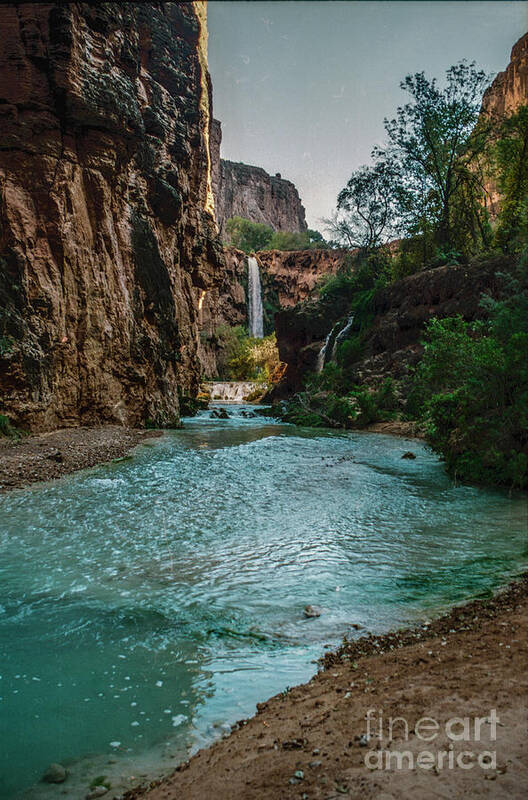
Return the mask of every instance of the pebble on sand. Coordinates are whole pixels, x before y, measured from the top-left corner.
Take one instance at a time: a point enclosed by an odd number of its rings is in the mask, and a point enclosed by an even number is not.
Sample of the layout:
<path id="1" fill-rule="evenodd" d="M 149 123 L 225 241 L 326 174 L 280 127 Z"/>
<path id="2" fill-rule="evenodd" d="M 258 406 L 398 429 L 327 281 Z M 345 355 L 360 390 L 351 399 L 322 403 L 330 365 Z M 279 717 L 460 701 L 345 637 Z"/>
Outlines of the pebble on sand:
<path id="1" fill-rule="evenodd" d="M 67 776 L 67 771 L 61 764 L 55 763 L 51 763 L 46 771 L 42 777 L 42 782 L 53 783 L 62 783 L 66 780 Z"/>

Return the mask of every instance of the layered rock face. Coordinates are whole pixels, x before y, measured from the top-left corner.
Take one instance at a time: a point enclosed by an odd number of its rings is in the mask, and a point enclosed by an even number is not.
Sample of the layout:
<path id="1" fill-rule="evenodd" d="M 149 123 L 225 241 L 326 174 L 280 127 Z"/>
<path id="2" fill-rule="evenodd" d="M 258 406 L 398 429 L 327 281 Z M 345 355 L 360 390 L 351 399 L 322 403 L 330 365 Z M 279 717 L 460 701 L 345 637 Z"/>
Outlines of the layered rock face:
<path id="1" fill-rule="evenodd" d="M 260 223 L 264 223 L 275 230 L 301 232 L 307 229 L 305 211 L 296 188 L 293 183 L 282 178 L 280 174 L 271 176 L 262 168 L 220 159 L 221 131 L 221 123 L 214 119 L 211 134 L 211 153 L 216 215 L 221 235 L 225 237 L 225 225 L 228 219 L 238 216 Z"/>
<path id="2" fill-rule="evenodd" d="M 178 419 L 178 393 L 197 390 L 200 379 L 198 309 L 199 294 L 215 284 L 223 259 L 213 219 L 207 143 L 211 119 L 208 75 L 205 60 L 203 7 L 189 3 L 27 4 L 0 6 L 0 116 L 1 120 L 0 173 L 2 196 L 0 215 L 0 410 L 24 428 L 38 430 L 111 420 L 137 425 L 149 418 L 157 424 L 169 424 Z"/>
<path id="3" fill-rule="evenodd" d="M 289 308 L 307 300 L 324 278 L 334 274 L 343 268 L 348 251 L 344 249 L 338 250 L 322 250 L 286 251 L 273 250 L 259 252 L 257 256 L 265 282 L 275 294 L 277 308 Z"/>
<path id="4" fill-rule="evenodd" d="M 507 116 L 514 112 L 522 105 L 528 103 L 528 32 L 514 44 L 511 53 L 510 62 L 504 71 L 499 73 L 484 94 L 482 106 L 483 110 L 501 117 Z"/>

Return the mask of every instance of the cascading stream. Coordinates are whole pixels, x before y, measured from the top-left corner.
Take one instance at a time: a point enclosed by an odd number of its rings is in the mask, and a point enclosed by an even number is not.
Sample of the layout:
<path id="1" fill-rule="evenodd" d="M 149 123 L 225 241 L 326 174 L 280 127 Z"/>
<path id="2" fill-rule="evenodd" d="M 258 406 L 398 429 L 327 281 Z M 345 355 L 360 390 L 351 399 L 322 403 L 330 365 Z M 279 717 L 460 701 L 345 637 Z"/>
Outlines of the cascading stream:
<path id="1" fill-rule="evenodd" d="M 260 274 L 257 259 L 252 256 L 248 256 L 248 307 L 249 329 L 250 336 L 257 338 L 263 338 L 263 311 L 261 289 Z"/>
<path id="2" fill-rule="evenodd" d="M 329 345 L 334 330 L 333 328 L 328 334 L 320 351 L 319 352 L 317 360 L 317 373 L 322 372 L 326 362 L 326 355 Z"/>

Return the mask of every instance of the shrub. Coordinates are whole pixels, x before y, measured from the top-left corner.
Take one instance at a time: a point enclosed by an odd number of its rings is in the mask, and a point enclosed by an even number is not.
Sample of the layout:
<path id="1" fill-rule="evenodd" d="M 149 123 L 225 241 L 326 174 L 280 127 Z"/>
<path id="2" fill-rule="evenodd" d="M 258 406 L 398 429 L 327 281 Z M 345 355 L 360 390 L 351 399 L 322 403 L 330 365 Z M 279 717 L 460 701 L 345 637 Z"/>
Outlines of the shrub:
<path id="1" fill-rule="evenodd" d="M 229 239 L 229 243 L 243 251 L 249 253 L 264 249 L 270 242 L 274 233 L 272 228 L 262 223 L 257 223 L 241 217 L 236 216 L 226 221 L 226 229 Z"/>
<path id="2" fill-rule="evenodd" d="M 10 437 L 17 439 L 22 436 L 22 431 L 15 427 L 10 420 L 9 417 L 3 414 L 0 414 L 0 436 Z"/>
<path id="3" fill-rule="evenodd" d="M 488 323 L 467 323 L 459 317 L 431 321 L 427 326 L 424 355 L 416 371 L 410 406 L 425 419 L 428 442 L 444 459 L 449 473 L 464 480 L 521 488 L 528 487 L 528 314 L 528 292 L 514 280 L 517 291 L 508 298 L 498 301 L 486 300 L 485 304 L 491 316 Z"/>

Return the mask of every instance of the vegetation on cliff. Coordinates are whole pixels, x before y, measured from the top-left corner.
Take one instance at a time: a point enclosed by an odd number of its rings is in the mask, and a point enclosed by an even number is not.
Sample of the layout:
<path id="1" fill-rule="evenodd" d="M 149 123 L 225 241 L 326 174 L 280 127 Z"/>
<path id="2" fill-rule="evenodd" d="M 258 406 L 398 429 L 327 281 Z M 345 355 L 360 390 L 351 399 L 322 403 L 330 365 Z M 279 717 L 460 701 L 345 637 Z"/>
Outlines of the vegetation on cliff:
<path id="1" fill-rule="evenodd" d="M 303 389 L 282 408 L 283 419 L 299 424 L 351 428 L 393 418 L 419 420 L 429 444 L 443 456 L 449 473 L 459 479 L 522 488 L 528 487 L 528 106 L 501 121 L 479 112 L 486 76 L 473 65 L 462 63 L 448 69 L 444 90 L 422 73 L 406 77 L 401 87 L 411 94 L 411 101 L 401 108 L 394 119 L 386 122 L 387 145 L 374 150 L 375 165 L 358 169 L 338 196 L 337 211 L 329 226 L 338 240 L 358 249 L 341 272 L 321 285 L 314 318 L 325 313 L 331 330 L 319 359 L 319 371 L 306 373 Z M 430 320 L 423 332 L 421 361 L 396 382 L 389 375 L 373 383 L 361 369 L 365 342 L 370 334 L 380 290 L 409 274 L 443 265 L 475 263 L 477 258 L 484 267 L 498 258 L 504 266 L 495 276 L 496 292 L 482 296 L 476 319 L 453 316 Z M 485 188 L 491 175 L 501 194 L 500 212 L 492 227 Z M 388 243 L 397 234 L 402 241 Z"/>
<path id="2" fill-rule="evenodd" d="M 280 362 L 277 347 L 276 338 L 274 333 L 263 338 L 251 338 L 243 326 L 220 325 L 216 332 L 220 355 L 217 360 L 218 366 L 218 378 L 222 380 L 245 381 L 256 381 L 265 384 L 269 384 L 275 381 L 280 370 Z"/>
<path id="3" fill-rule="evenodd" d="M 276 231 L 263 223 L 258 223 L 241 217 L 236 216 L 226 221 L 226 229 L 229 239 L 229 244 L 247 253 L 273 249 L 288 251 L 293 250 L 320 249 L 328 246 L 320 232 L 310 229 L 301 232 L 291 231 Z"/>

